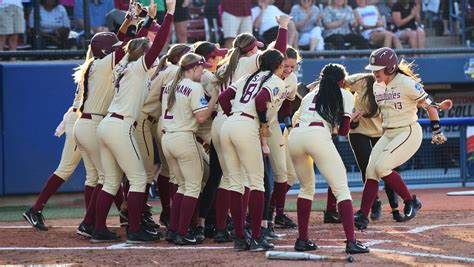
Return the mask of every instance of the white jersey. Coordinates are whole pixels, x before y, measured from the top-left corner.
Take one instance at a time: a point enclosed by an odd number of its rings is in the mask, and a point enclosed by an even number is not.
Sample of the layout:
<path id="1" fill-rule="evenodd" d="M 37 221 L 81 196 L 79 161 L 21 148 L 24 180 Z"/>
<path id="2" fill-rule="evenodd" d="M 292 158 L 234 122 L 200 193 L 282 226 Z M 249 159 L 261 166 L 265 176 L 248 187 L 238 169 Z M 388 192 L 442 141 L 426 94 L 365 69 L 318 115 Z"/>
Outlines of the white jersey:
<path id="1" fill-rule="evenodd" d="M 418 112 L 417 102 L 429 96 L 428 95 L 423 88 L 423 86 L 410 77 L 403 74 L 397 74 L 389 84 L 375 82 L 373 87 L 374 91 L 375 99 L 380 108 L 382 117 L 382 128 L 395 128 L 407 126 L 418 121 L 417 110 Z"/>
<path id="2" fill-rule="evenodd" d="M 297 86 L 297 77 L 295 73 L 291 73 L 284 81 L 285 86 L 285 90 L 282 95 L 280 99 L 277 100 L 272 108 L 268 110 L 268 117 L 269 123 L 271 123 L 277 120 L 278 120 L 278 112 L 282 105 L 285 100 L 293 101 L 294 100 L 296 96 Z"/>
<path id="3" fill-rule="evenodd" d="M 164 69 L 160 70 L 158 74 L 151 82 L 151 88 L 147 98 L 146 99 L 142 111 L 147 114 L 157 119 L 161 116 L 161 103 L 160 96 L 161 98 L 163 88 L 172 80 L 173 80 L 176 75 L 176 73 L 179 68 L 179 66 L 172 64 L 167 64 Z M 153 70 L 152 73 L 153 73 L 157 70 Z"/>

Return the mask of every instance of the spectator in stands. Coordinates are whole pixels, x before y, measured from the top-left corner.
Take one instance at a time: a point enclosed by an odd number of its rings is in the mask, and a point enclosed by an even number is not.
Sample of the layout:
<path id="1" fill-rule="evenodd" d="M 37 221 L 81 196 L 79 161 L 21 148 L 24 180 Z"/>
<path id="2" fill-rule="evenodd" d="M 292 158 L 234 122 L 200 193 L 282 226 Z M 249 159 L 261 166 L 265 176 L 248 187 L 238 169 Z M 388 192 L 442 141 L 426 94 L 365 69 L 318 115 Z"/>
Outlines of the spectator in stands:
<path id="1" fill-rule="evenodd" d="M 346 0 L 333 0 L 332 5 L 325 8 L 323 12 L 323 24 L 325 28 L 323 35 L 325 42 L 333 44 L 337 50 L 342 50 L 346 49 L 345 44 L 349 42 L 350 46 L 354 46 L 359 49 L 368 49 L 369 47 L 368 41 L 361 35 L 353 31 L 352 29 L 357 27 L 357 23 L 355 19 L 353 11 L 351 7 L 347 5 Z"/>
<path id="2" fill-rule="evenodd" d="M 174 24 L 175 32 L 178 44 L 179 43 L 187 43 L 187 22 L 189 18 L 189 14 L 188 7 L 190 3 L 190 0 L 177 0 L 176 3 L 176 9 L 174 15 Z"/>
<path id="3" fill-rule="evenodd" d="M 453 35 L 457 35 L 457 28 L 455 23 L 456 21 L 454 16 L 453 19 L 453 26 L 452 28 L 453 32 L 451 35 L 449 24 L 450 10 L 449 5 L 450 1 L 448 0 L 442 0 L 441 3 L 442 15 L 443 35 L 446 36 Z M 452 3 L 452 12 L 454 13 L 455 8 L 454 4 L 454 0 Z"/>
<path id="4" fill-rule="evenodd" d="M 298 46 L 309 46 L 309 51 L 320 50 L 324 50 L 324 40 L 322 36 L 322 12 L 319 8 L 314 5 L 314 0 L 299 0 L 299 4 L 292 7 L 290 15 L 292 17 L 299 35 Z"/>
<path id="5" fill-rule="evenodd" d="M 253 7 L 251 11 L 253 24 L 254 32 L 258 32 L 259 36 L 263 39 L 266 45 L 270 43 L 275 40 L 278 32 L 278 24 L 274 17 L 287 14 L 284 13 L 274 5 L 272 4 L 273 0 L 258 0 L 258 6 Z M 295 24 L 291 21 L 288 25 L 288 45 L 295 47 L 299 46 L 298 45 L 298 33 L 296 29 Z"/>
<path id="6" fill-rule="evenodd" d="M 114 3 L 115 8 L 108 12 L 105 17 L 106 21 L 106 22 L 105 26 L 111 31 L 117 33 L 122 23 L 125 19 L 126 12 L 129 8 L 129 0 L 115 0 Z"/>
<path id="7" fill-rule="evenodd" d="M 393 20 L 395 27 L 394 31 L 401 41 L 408 42 L 411 48 L 425 48 L 425 33 L 423 29 L 416 24 L 420 21 L 420 6 L 409 0 L 400 0 L 399 2 L 395 3 L 392 9 L 392 14 Z"/>
<path id="8" fill-rule="evenodd" d="M 106 26 L 106 14 L 110 11 L 114 9 L 114 2 L 110 0 L 90 0 L 89 6 L 90 24 L 91 32 L 94 34 L 99 32 L 110 31 Z M 84 28 L 84 19 L 83 0 L 75 0 L 74 13 L 74 17 L 75 23 L 77 28 L 83 30 Z"/>
<path id="9" fill-rule="evenodd" d="M 39 32 L 42 37 L 43 41 L 43 46 L 47 46 L 52 45 L 57 47 L 61 49 L 69 49 L 74 43 L 68 42 L 68 38 L 70 31 L 71 26 L 69 18 L 65 7 L 59 4 L 59 0 L 40 0 L 40 25 Z M 30 15 L 29 19 L 30 23 L 34 21 L 34 10 Z"/>
<path id="10" fill-rule="evenodd" d="M 73 16 L 73 12 L 75 1 L 73 0 L 60 0 L 59 3 L 60 4 L 65 7 L 66 10 L 69 17 L 70 18 L 74 17 Z"/>
<path id="11" fill-rule="evenodd" d="M 361 31 L 362 36 L 366 39 L 371 43 L 379 47 L 389 47 L 398 49 L 402 47 L 401 43 L 399 39 L 393 32 L 389 31 L 384 28 L 384 22 L 376 6 L 372 5 L 367 5 L 367 0 L 357 0 L 358 7 L 354 11 L 355 17 L 358 24 L 362 32 Z"/>
<path id="12" fill-rule="evenodd" d="M 24 33 L 25 29 L 25 23 L 22 3 L 21 0 L 2 0 L 0 3 L 0 51 L 3 51 L 6 43 L 8 42 L 8 46 L 10 51 L 16 50 L 18 41 L 18 35 Z"/>
<path id="13" fill-rule="evenodd" d="M 272 3 L 282 11 L 287 14 L 289 14 L 290 13 L 293 6 L 295 6 L 292 4 L 296 1 L 290 0 L 274 0 L 274 3 Z"/>
<path id="14" fill-rule="evenodd" d="M 235 0 L 221 0 L 222 16 L 222 24 L 223 32 L 225 40 L 225 47 L 232 48 L 233 41 L 238 34 L 243 33 L 252 33 L 252 27 L 251 8 L 252 0 L 242 0 L 237 4 Z"/>

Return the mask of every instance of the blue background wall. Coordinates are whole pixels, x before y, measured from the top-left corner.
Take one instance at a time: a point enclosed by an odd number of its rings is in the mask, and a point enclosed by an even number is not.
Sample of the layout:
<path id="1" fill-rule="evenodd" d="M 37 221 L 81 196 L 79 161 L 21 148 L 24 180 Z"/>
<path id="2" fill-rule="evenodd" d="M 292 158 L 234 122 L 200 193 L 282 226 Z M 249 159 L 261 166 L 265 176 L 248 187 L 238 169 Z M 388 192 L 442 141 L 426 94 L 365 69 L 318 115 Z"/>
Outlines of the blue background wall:
<path id="1" fill-rule="evenodd" d="M 59 162 L 64 141 L 64 136 L 58 139 L 53 134 L 64 113 L 72 103 L 75 89 L 71 75 L 78 62 L 59 63 L 55 62 L 42 62 L 38 63 L 0 63 L 0 191 L 0 195 L 34 193 L 39 192 L 50 174 L 55 170 Z M 416 59 L 420 73 L 425 83 L 473 83 L 472 79 L 463 73 L 470 59 L 466 56 L 456 56 L 440 57 L 425 57 Z M 324 65 L 331 62 L 344 64 L 349 73 L 362 71 L 367 62 L 367 58 L 357 58 L 355 59 L 304 59 L 303 64 L 303 81 L 309 83 L 315 79 Z M 61 192 L 82 191 L 85 173 L 82 163 L 67 183 L 61 187 Z"/>

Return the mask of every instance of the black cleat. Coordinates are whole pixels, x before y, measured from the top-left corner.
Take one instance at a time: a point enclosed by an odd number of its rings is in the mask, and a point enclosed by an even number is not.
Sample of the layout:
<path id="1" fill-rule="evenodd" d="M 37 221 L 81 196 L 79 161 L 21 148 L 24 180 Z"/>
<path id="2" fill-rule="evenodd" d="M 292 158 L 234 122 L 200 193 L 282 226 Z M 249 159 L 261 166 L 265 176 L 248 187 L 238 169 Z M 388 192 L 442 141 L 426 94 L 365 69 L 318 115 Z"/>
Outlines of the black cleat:
<path id="1" fill-rule="evenodd" d="M 94 232 L 95 226 L 94 224 L 87 224 L 83 222 L 82 221 L 78 228 L 76 232 L 78 234 L 83 236 L 87 238 L 91 238 Z"/>
<path id="2" fill-rule="evenodd" d="M 45 221 L 44 216 L 43 216 L 41 211 L 35 212 L 31 208 L 22 214 L 22 215 L 24 218 L 26 220 L 35 228 L 42 231 L 47 231 L 48 229 L 44 222 Z"/>
<path id="3" fill-rule="evenodd" d="M 369 248 L 358 241 L 346 241 L 346 248 L 345 252 L 349 254 L 356 254 L 365 253 L 369 253 Z"/>
<path id="4" fill-rule="evenodd" d="M 196 226 L 195 228 L 194 226 L 193 233 L 196 240 L 197 244 L 200 244 L 204 242 L 205 238 L 204 231 L 204 227 L 200 226 Z"/>
<path id="5" fill-rule="evenodd" d="M 139 230 L 135 232 L 127 231 L 127 243 L 132 244 L 152 243 L 160 241 L 160 233 L 157 231 L 152 232 L 144 227 L 142 226 Z"/>
<path id="6" fill-rule="evenodd" d="M 159 220 L 160 224 L 166 227 L 167 228 L 168 228 L 170 223 L 170 219 L 169 215 L 162 213 L 161 212 Z"/>
<path id="7" fill-rule="evenodd" d="M 165 235 L 165 240 L 171 243 L 174 243 L 177 233 L 172 231 L 168 229 Z"/>
<path id="8" fill-rule="evenodd" d="M 249 250 L 250 246 L 248 242 L 247 237 L 246 239 L 245 237 L 241 239 L 237 238 L 234 241 L 234 251 L 244 251 Z"/>
<path id="9" fill-rule="evenodd" d="M 266 251 L 275 249 L 273 244 L 268 242 L 262 235 L 260 238 L 260 239 L 257 240 L 253 238 L 250 239 L 250 251 L 255 252 Z"/>
<path id="10" fill-rule="evenodd" d="M 372 219 L 370 220 L 376 221 L 380 220 L 382 216 L 382 201 L 378 199 L 376 200 L 375 200 L 373 205 L 372 205 L 370 218 Z"/>
<path id="11" fill-rule="evenodd" d="M 267 228 L 261 227 L 261 229 L 260 231 L 262 236 L 268 240 L 266 241 L 278 240 L 279 238 L 279 237 L 274 231 L 273 227 L 268 226 Z"/>
<path id="12" fill-rule="evenodd" d="M 285 214 L 280 214 L 282 215 L 276 215 L 274 221 L 275 221 L 275 225 L 276 227 L 285 228 L 297 228 L 297 224 L 290 218 Z"/>
<path id="13" fill-rule="evenodd" d="M 395 210 L 391 212 L 394 220 L 398 222 L 403 222 L 403 218 L 402 215 L 401 215 L 399 210 Z"/>
<path id="14" fill-rule="evenodd" d="M 174 242 L 177 245 L 183 246 L 186 245 L 195 245 L 197 244 L 197 240 L 196 239 L 192 233 L 188 232 L 185 236 L 182 236 L 179 234 L 176 235 Z"/>
<path id="15" fill-rule="evenodd" d="M 222 243 L 231 242 L 232 240 L 228 231 L 226 230 L 220 230 L 216 229 L 214 233 L 214 241 L 218 243 Z"/>
<path id="16" fill-rule="evenodd" d="M 300 252 L 307 251 L 315 250 L 317 249 L 317 245 L 311 240 L 304 241 L 297 239 L 295 243 L 294 248 L 295 250 Z"/>
<path id="17" fill-rule="evenodd" d="M 403 202 L 405 203 L 404 212 L 404 216 L 402 221 L 405 222 L 410 220 L 416 217 L 417 212 L 422 206 L 421 202 L 416 198 L 416 195 L 413 195 L 413 200 Z"/>
<path id="18" fill-rule="evenodd" d="M 128 210 L 121 210 L 119 213 L 120 226 L 123 227 L 129 226 L 128 225 Z"/>
<path id="19" fill-rule="evenodd" d="M 98 231 L 95 230 L 90 240 L 91 243 L 100 243 L 113 242 L 117 242 L 121 240 L 120 236 L 115 233 L 110 231 L 106 228 L 104 230 Z"/>
<path id="20" fill-rule="evenodd" d="M 328 224 L 332 224 L 341 223 L 341 221 L 339 215 L 337 211 L 330 211 L 328 212 L 324 211 L 324 218 L 323 222 Z"/>
<path id="21" fill-rule="evenodd" d="M 147 228 L 148 229 L 152 228 L 157 229 L 161 228 L 160 227 L 159 225 L 155 223 L 152 213 L 149 211 L 144 211 L 142 218 L 141 224 Z"/>
<path id="22" fill-rule="evenodd" d="M 369 223 L 369 221 L 366 217 L 363 212 L 359 210 L 354 215 L 354 219 L 355 227 L 360 230 L 365 229 L 366 229 Z"/>

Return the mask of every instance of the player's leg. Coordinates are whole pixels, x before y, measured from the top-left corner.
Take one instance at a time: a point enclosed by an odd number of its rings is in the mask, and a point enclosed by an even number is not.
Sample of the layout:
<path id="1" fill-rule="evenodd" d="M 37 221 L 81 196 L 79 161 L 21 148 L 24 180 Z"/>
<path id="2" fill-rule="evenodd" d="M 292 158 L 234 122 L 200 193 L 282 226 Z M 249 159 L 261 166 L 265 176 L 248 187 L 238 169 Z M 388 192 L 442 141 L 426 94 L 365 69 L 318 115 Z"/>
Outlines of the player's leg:
<path id="1" fill-rule="evenodd" d="M 163 134 L 162 129 L 162 120 L 160 119 L 156 124 L 156 142 L 158 154 L 160 161 L 160 172 L 158 176 L 157 181 L 158 192 L 162 208 L 162 211 L 160 215 L 160 224 L 165 225 L 167 228 L 169 225 L 170 217 L 171 197 L 170 190 L 171 192 L 170 174 L 169 167 L 165 156 L 164 155 L 162 145 L 162 138 Z"/>

